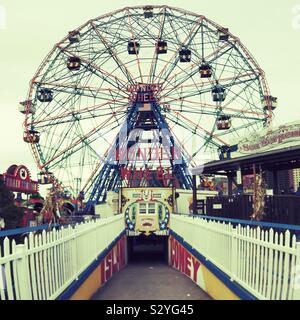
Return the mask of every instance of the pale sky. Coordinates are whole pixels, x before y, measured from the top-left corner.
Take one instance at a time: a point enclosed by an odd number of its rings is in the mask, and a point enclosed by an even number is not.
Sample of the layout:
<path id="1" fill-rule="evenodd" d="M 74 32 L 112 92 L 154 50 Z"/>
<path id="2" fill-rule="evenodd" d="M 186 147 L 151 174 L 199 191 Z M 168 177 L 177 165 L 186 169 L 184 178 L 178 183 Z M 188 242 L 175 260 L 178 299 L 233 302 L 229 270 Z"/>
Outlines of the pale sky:
<path id="1" fill-rule="evenodd" d="M 87 0 L 79 2 L 68 0 L 53 0 L 49 1 L 37 0 L 0 0 L 0 109 L 1 123 L 0 127 L 1 143 L 0 173 L 4 172 L 10 164 L 25 164 L 35 174 L 36 168 L 28 146 L 22 139 L 23 130 L 22 123 L 24 116 L 17 111 L 18 102 L 26 99 L 29 82 L 42 60 L 55 44 L 65 36 L 67 32 L 76 28 L 90 19 L 123 7 L 132 5 L 148 4 L 139 1 L 129 0 L 125 1 L 117 0 L 109 1 Z M 182 1 L 174 0 L 157 1 L 153 0 L 149 4 L 165 4 L 171 6 L 180 7 L 205 16 L 223 26 L 228 27 L 233 34 L 239 37 L 245 46 L 249 49 L 266 73 L 272 95 L 279 97 L 279 107 L 276 113 L 275 125 L 300 119 L 298 99 L 299 95 L 300 53 L 300 0 L 254 0 L 250 1 L 232 0 L 186 0 Z"/>

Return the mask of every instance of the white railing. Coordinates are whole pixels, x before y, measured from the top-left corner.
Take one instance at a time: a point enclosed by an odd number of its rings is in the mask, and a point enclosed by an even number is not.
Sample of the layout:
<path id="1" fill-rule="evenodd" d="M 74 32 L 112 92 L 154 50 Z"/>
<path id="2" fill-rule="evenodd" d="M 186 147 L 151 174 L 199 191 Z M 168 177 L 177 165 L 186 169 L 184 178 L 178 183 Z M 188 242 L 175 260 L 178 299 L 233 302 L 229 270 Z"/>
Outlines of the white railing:
<path id="1" fill-rule="evenodd" d="M 234 227 L 233 225 L 222 222 L 209 221 L 205 219 L 173 215 L 170 228 L 199 253 L 230 277 L 232 281 L 236 282 L 258 299 L 277 300 L 300 300 L 300 288 L 299 284 L 300 276 L 300 243 L 297 243 L 295 235 L 291 237 L 290 232 L 281 233 L 275 232 L 271 229 L 267 231 L 259 228 L 254 228 L 238 226 Z"/>
<path id="2" fill-rule="evenodd" d="M 3 243 L 3 255 L 0 249 L 0 300 L 43 300 L 54 299 L 64 292 L 67 287 L 94 261 L 103 250 L 105 250 L 124 229 L 124 220 L 122 215 L 112 217 L 79 224 L 75 226 L 62 229 L 57 231 L 55 230 L 37 235 L 31 234 L 25 239 L 24 244 L 16 245 L 15 241 L 10 241 L 7 237 Z"/>

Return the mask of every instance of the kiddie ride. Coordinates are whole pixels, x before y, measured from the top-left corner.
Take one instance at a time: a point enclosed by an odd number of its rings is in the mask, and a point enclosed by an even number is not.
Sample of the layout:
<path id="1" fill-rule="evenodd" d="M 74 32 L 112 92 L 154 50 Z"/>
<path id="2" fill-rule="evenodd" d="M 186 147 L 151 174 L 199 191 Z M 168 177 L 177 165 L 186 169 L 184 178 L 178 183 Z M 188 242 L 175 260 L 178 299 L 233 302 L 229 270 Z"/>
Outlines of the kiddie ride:
<path id="1" fill-rule="evenodd" d="M 25 165 L 11 165 L 8 169 L 1 177 L 7 189 L 16 194 L 15 201 L 15 205 L 23 209 L 23 214 L 22 225 L 19 227 L 32 227 L 44 224 L 56 224 L 54 223 L 65 224 L 70 223 L 70 217 L 74 216 L 77 201 L 71 198 L 71 196 L 55 188 L 51 187 L 45 200 L 39 193 L 39 186 L 42 184 L 48 184 L 48 182 L 39 175 L 38 181 L 32 180 L 30 171 Z M 25 194 L 25 200 L 23 197 Z"/>
<path id="2" fill-rule="evenodd" d="M 24 141 L 30 144 L 37 165 L 46 178 L 52 177 L 54 186 L 59 189 L 67 189 L 74 195 L 80 194 L 78 207 L 81 214 L 99 214 L 103 216 L 123 213 L 128 236 L 151 235 L 167 235 L 172 213 L 192 213 L 192 181 L 190 170 L 205 159 L 216 159 L 220 149 L 224 158 L 230 150 L 232 137 L 245 135 L 269 124 L 276 105 L 276 98 L 271 97 L 263 71 L 238 37 L 204 16 L 165 6 L 138 7 L 128 7 L 89 21 L 58 42 L 42 63 L 32 80 L 27 98 L 20 106 L 20 112 L 25 113 L 24 132 Z M 197 198 L 203 202 L 199 210 L 202 214 L 206 197 L 217 195 L 210 185 L 207 190 L 199 190 Z"/>
<path id="3" fill-rule="evenodd" d="M 41 185 L 51 185 L 46 196 L 46 199 L 43 201 L 43 205 L 40 211 L 40 214 L 43 218 L 43 222 L 49 224 L 54 224 L 67 225 L 72 224 L 79 223 L 91 218 L 87 216 L 84 217 L 76 215 L 81 208 L 83 199 L 79 195 L 76 199 L 69 194 L 66 190 L 62 190 L 59 186 L 53 183 L 53 179 L 51 175 L 48 179 L 42 172 L 38 176 L 38 180 Z"/>
<path id="4" fill-rule="evenodd" d="M 39 197 L 39 189 L 38 182 L 31 179 L 31 174 L 27 167 L 23 165 L 11 165 L 6 172 L 1 175 L 1 179 L 8 190 L 17 194 L 15 198 L 15 204 L 23 209 L 23 216 L 22 225 L 23 227 L 32 225 L 34 220 L 36 222 L 38 219 L 39 212 L 43 206 L 43 199 Z M 22 199 L 22 194 L 26 194 L 26 200 Z"/>

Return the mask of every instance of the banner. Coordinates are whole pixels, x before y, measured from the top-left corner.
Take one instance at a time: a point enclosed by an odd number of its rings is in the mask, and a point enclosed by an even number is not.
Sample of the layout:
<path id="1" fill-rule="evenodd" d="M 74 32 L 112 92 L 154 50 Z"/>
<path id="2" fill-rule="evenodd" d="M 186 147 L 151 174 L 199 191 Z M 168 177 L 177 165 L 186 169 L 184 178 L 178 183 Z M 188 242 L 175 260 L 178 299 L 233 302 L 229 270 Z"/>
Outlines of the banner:
<path id="1" fill-rule="evenodd" d="M 266 152 L 268 151 L 291 147 L 295 146 L 300 145 L 300 121 L 299 121 L 273 128 L 269 128 L 246 137 L 238 142 L 238 151 L 231 156 L 235 157 L 256 153 Z"/>
<path id="2" fill-rule="evenodd" d="M 171 267 L 181 272 L 190 278 L 190 279 L 204 290 L 206 289 L 202 270 L 202 264 L 171 235 L 169 238 L 169 250 L 170 258 L 169 262 Z"/>
<path id="3" fill-rule="evenodd" d="M 126 262 L 126 257 L 125 259 L 126 254 L 125 249 L 126 251 L 126 242 L 127 240 L 124 236 L 114 247 L 105 258 L 101 264 L 100 268 L 101 272 L 101 283 L 102 285 L 112 278 L 113 275 L 119 271 L 125 266 Z"/>

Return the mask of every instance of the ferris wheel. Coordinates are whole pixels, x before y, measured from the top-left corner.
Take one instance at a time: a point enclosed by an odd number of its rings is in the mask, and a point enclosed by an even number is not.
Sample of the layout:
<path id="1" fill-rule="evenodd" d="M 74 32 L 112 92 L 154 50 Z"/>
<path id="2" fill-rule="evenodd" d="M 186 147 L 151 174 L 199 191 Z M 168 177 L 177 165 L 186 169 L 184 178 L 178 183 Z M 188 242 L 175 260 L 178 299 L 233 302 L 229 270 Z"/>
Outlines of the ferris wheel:
<path id="1" fill-rule="evenodd" d="M 30 144 L 33 154 L 45 183 L 50 181 L 69 190 L 73 194 L 90 190 L 95 177 L 100 171 L 122 125 L 130 115 L 132 102 L 132 89 L 136 86 L 156 86 L 155 96 L 160 112 L 178 143 L 189 157 L 189 166 L 197 165 L 198 161 L 204 154 L 214 159 L 222 149 L 231 147 L 232 141 L 262 128 L 270 123 L 278 100 L 270 95 L 264 73 L 254 58 L 238 38 L 227 29 L 201 15 L 166 6 L 125 7 L 124 8 L 91 20 L 67 34 L 65 38 L 56 44 L 41 64 L 32 80 L 26 101 L 21 103 L 20 109 L 25 115 L 24 130 L 24 141 Z"/>

